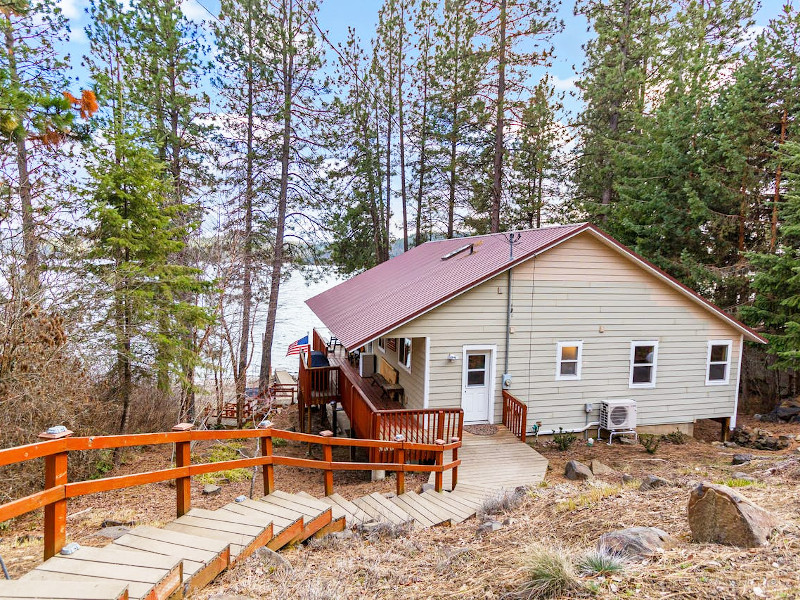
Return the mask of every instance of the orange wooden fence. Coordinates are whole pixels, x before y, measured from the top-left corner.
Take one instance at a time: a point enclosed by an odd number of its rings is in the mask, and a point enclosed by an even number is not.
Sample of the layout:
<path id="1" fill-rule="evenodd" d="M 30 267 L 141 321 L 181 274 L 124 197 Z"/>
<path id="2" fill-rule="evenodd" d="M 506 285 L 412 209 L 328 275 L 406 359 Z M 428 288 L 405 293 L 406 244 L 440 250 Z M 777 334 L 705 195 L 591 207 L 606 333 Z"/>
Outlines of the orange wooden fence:
<path id="1" fill-rule="evenodd" d="M 443 472 L 452 469 L 453 485 L 457 482 L 458 452 L 461 442 L 455 439 L 447 443 L 422 444 L 403 440 L 363 440 L 320 436 L 274 429 L 193 431 L 188 428 L 192 425 L 180 424 L 171 432 L 89 437 L 71 437 L 70 431 L 56 436 L 41 434 L 46 441 L 0 450 L 0 467 L 41 458 L 45 460 L 44 490 L 0 505 L 0 523 L 44 507 L 44 559 L 52 557 L 63 547 L 66 537 L 67 502 L 70 498 L 169 480 L 176 480 L 177 515 L 181 516 L 191 508 L 191 476 L 239 468 L 262 467 L 264 493 L 269 494 L 275 489 L 274 465 L 324 470 L 324 490 L 326 495 L 333 494 L 333 472 L 347 470 L 384 470 L 397 472 L 397 494 L 405 493 L 405 472 L 435 472 L 436 489 L 441 492 Z M 162 470 L 83 481 L 69 482 L 67 474 L 69 452 L 175 443 L 176 466 Z M 199 440 L 259 438 L 260 456 L 212 463 L 191 464 L 190 443 Z M 390 462 L 337 462 L 332 460 L 332 446 L 366 447 L 392 456 Z M 273 438 L 320 445 L 323 450 L 323 460 L 281 456 L 273 453 Z M 436 457 L 434 465 L 406 464 L 410 454 L 430 452 Z M 443 463 L 444 451 L 453 451 L 453 461 Z"/>
<path id="2" fill-rule="evenodd" d="M 505 390 L 502 391 L 503 401 L 502 423 L 515 435 L 524 443 L 526 440 L 527 416 L 528 406 L 516 398 L 511 394 Z"/>

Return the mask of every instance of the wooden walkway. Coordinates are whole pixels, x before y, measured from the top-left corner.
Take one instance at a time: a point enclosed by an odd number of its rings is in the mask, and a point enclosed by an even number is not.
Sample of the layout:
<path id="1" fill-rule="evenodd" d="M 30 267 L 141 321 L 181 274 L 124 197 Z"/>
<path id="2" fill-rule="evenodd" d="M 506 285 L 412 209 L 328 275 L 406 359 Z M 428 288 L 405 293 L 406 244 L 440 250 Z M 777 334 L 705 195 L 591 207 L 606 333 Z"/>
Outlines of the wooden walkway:
<path id="1" fill-rule="evenodd" d="M 527 444 L 521 443 L 504 425 L 497 425 L 498 432 L 490 436 L 480 436 L 464 432 L 462 443 L 458 456 L 462 463 L 458 470 L 457 490 L 464 485 L 476 486 L 491 490 L 512 490 L 519 486 L 536 486 L 543 480 L 547 469 L 548 461 Z M 452 472 L 444 472 L 443 485 L 445 490 L 452 490 Z M 445 456 L 445 462 L 451 460 L 449 451 Z M 429 482 L 435 481 L 432 473 Z"/>

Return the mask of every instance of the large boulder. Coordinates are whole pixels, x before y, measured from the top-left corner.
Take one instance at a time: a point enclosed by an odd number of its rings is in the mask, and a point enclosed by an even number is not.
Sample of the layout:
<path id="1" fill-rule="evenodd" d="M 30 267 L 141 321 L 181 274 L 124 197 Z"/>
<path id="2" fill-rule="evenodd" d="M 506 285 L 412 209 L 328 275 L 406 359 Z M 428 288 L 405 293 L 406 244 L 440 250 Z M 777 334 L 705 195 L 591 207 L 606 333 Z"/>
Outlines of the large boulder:
<path id="1" fill-rule="evenodd" d="M 594 477 L 592 471 L 584 464 L 574 460 L 570 460 L 566 465 L 565 470 L 565 478 L 572 480 L 592 480 Z"/>
<path id="2" fill-rule="evenodd" d="M 741 547 L 755 547 L 765 545 L 773 530 L 781 523 L 775 516 L 727 486 L 704 482 L 696 486 L 691 493 L 688 506 L 688 517 L 693 539 L 699 542 L 711 542 Z"/>
<path id="3" fill-rule="evenodd" d="M 604 534 L 598 539 L 598 549 L 605 550 L 624 555 L 628 558 L 637 560 L 650 557 L 662 551 L 665 547 L 669 547 L 674 541 L 665 531 L 654 527 L 634 527 L 623 529 Z"/>
<path id="4" fill-rule="evenodd" d="M 592 472 L 595 476 L 602 475 L 616 475 L 616 471 L 598 460 L 594 459 L 590 462 L 590 467 Z"/>

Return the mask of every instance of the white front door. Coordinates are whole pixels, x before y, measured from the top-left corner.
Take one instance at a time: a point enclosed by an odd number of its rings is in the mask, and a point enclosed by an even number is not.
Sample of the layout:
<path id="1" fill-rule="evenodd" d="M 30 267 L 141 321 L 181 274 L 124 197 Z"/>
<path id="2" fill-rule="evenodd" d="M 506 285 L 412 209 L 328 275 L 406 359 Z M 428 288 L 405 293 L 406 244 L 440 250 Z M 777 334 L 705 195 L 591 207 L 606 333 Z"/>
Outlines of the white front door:
<path id="1" fill-rule="evenodd" d="M 464 350 L 464 365 L 462 403 L 465 423 L 488 422 L 490 418 L 490 410 L 492 394 L 493 369 L 492 350 Z"/>

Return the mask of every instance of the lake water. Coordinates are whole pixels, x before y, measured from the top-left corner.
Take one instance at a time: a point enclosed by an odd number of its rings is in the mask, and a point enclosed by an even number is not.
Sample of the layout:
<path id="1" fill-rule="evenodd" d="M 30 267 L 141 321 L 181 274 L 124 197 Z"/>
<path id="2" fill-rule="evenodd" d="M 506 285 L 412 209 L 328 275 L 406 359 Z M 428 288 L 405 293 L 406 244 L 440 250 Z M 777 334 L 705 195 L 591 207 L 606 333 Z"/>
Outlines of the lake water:
<path id="1" fill-rule="evenodd" d="M 327 335 L 327 330 L 305 303 L 306 300 L 340 283 L 342 279 L 334 275 L 328 275 L 319 281 L 307 281 L 302 273 L 296 271 L 280 287 L 276 325 L 272 349 L 272 370 L 286 370 L 293 374 L 298 373 L 298 355 L 286 356 L 287 349 L 291 343 L 308 334 L 310 336 L 313 329 L 317 328 Z M 261 343 L 266 322 L 265 310 L 255 322 L 255 335 L 256 345 L 248 373 L 248 380 L 255 380 L 258 376 L 261 358 Z M 318 274 L 325 273 L 319 269 Z"/>

